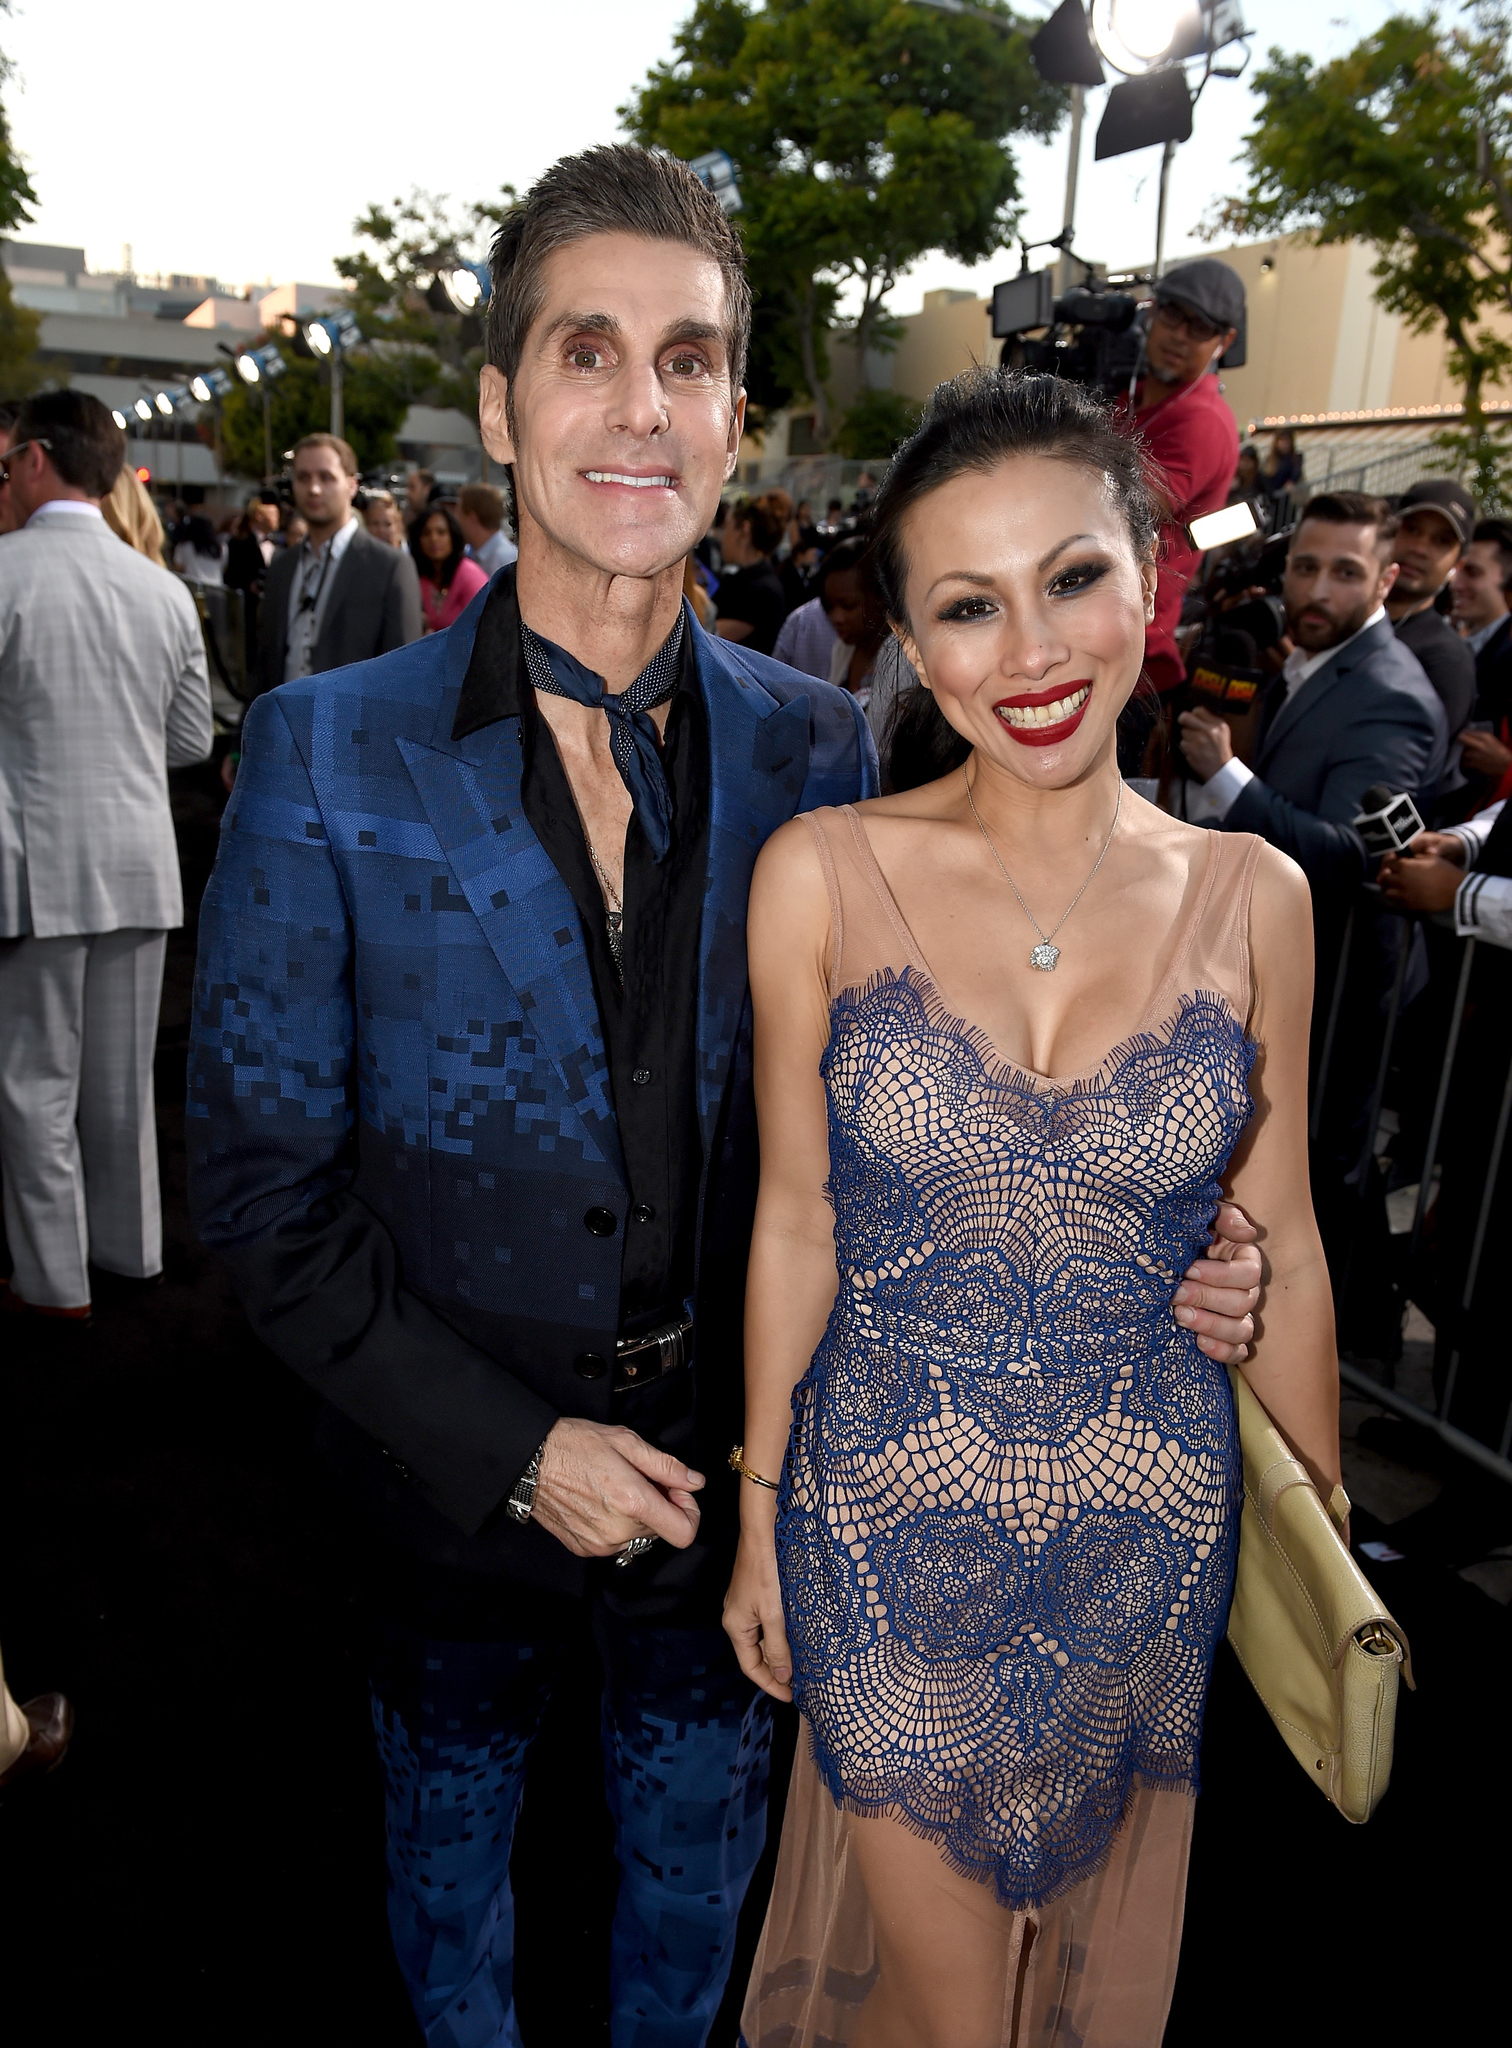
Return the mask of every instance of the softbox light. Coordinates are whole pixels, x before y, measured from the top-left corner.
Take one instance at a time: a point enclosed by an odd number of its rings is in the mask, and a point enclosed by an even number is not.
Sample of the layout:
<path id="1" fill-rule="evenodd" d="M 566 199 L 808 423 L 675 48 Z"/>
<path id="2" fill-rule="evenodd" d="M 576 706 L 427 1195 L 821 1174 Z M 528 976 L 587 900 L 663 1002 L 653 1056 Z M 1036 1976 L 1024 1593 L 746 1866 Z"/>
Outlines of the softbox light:
<path id="1" fill-rule="evenodd" d="M 1185 76 L 1180 67 L 1174 66 L 1119 83 L 1110 90 L 1096 139 L 1094 158 L 1099 161 L 1159 144 L 1186 142 L 1192 135 L 1192 102 Z"/>
<path id="2" fill-rule="evenodd" d="M 1092 39 L 1083 0 L 1061 0 L 1061 4 L 1029 43 L 1031 55 L 1039 74 L 1045 82 L 1086 87 L 1101 86 L 1105 81 L 1104 71 Z"/>

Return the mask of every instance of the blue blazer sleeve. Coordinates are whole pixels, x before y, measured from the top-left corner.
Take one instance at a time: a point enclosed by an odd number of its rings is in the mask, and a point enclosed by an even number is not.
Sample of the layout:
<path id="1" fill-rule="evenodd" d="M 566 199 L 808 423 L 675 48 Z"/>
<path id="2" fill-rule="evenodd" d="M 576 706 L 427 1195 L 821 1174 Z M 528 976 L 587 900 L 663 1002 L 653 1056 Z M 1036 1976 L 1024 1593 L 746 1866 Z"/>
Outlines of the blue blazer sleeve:
<path id="1" fill-rule="evenodd" d="M 260 1338 L 328 1401 L 384 1446 L 432 1506 L 469 1534 L 489 1520 L 557 1418 L 553 1409 L 405 1288 L 395 1241 L 381 1220 L 352 1190 L 356 1161 L 356 1043 L 350 926 L 335 863 L 309 773 L 276 692 L 258 699 L 245 717 L 241 764 L 201 916 L 190 1060 L 187 1125 L 191 1211 L 202 1240 L 226 1258 L 252 1326 Z"/>
<path id="2" fill-rule="evenodd" d="M 1397 791 L 1418 793 L 1436 746 L 1437 731 L 1428 709 L 1404 692 L 1376 692 L 1368 715 L 1335 731 L 1316 803 L 1306 806 L 1285 796 L 1259 776 L 1246 783 L 1223 820 L 1224 829 L 1257 834 L 1298 862 L 1316 892 L 1332 893 L 1351 890 L 1365 879 L 1367 860 L 1364 844 L 1352 824 L 1366 789 L 1380 781 Z"/>

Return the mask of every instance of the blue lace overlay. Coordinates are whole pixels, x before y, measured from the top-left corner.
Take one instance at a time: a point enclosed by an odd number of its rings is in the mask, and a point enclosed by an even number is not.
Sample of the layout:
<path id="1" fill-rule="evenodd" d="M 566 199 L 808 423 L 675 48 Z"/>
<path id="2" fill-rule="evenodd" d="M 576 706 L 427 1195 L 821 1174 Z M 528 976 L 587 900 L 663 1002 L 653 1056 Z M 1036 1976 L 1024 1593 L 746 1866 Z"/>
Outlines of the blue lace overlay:
<path id="1" fill-rule="evenodd" d="M 1241 1480 L 1227 1375 L 1171 1317 L 1170 1294 L 1206 1242 L 1225 1162 L 1250 1117 L 1251 1044 L 1229 1007 L 1212 993 L 1186 995 L 1161 1030 L 1128 1040 L 1088 1080 L 1050 1085 L 1003 1064 L 912 967 L 838 996 L 824 1062 L 840 1292 L 827 1330 L 794 1399 L 794 1425 L 779 1504 L 777 1541 L 799 1703 L 813 1730 L 816 1762 L 834 1797 L 858 1813 L 889 1813 L 939 1844 L 946 1859 L 1017 1910 L 1046 1902 L 1100 1867 L 1135 1783 L 1195 1790 L 1202 1705 L 1231 1590 Z"/>

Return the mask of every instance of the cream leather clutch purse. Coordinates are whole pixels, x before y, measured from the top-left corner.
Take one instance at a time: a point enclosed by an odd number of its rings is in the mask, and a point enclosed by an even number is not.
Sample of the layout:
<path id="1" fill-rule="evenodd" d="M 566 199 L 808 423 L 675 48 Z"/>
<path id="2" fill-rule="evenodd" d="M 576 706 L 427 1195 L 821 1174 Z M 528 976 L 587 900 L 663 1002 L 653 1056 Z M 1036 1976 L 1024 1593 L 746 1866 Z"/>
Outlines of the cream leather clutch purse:
<path id="1" fill-rule="evenodd" d="M 1244 1490 L 1238 1564 L 1228 1635 L 1241 1664 L 1292 1753 L 1315 1784 L 1349 1822 L 1362 1823 L 1370 1817 L 1389 1784 L 1399 1676 L 1413 1684 L 1407 1638 L 1358 1568 L 1301 1463 L 1296 1459 L 1241 1373 L 1231 1368 L 1243 1458 Z"/>

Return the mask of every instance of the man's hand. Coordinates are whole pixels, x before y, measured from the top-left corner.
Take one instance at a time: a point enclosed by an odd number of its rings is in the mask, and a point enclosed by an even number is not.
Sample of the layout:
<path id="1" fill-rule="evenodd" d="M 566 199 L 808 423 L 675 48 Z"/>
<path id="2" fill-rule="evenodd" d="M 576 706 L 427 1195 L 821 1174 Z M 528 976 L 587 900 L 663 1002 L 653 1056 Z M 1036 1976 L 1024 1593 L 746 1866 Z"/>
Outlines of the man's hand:
<path id="1" fill-rule="evenodd" d="M 1426 857 L 1416 852 L 1416 840 L 1410 855 L 1389 855 L 1383 862 L 1377 878 L 1383 897 L 1395 909 L 1427 913 L 1446 910 L 1453 906 L 1457 893 L 1465 878 L 1464 868 L 1444 858 Z"/>
<path id="2" fill-rule="evenodd" d="M 1205 783 L 1234 755 L 1231 730 L 1228 724 L 1201 707 L 1181 713 L 1179 720 L 1182 750 L 1193 775 Z"/>
<path id="3" fill-rule="evenodd" d="M 628 1428 L 563 1417 L 546 1438 L 531 1516 L 576 1556 L 601 1557 L 613 1556 L 635 1537 L 653 1534 L 678 1549 L 690 1546 L 699 1528 L 700 1512 L 692 1493 L 704 1485 L 704 1477 L 677 1459 L 649 1445 Z"/>
<path id="4" fill-rule="evenodd" d="M 1468 730 L 1461 735 L 1461 757 L 1463 765 L 1475 773 L 1500 777 L 1512 763 L 1512 750 L 1492 733 L 1484 731 Z"/>
<path id="5" fill-rule="evenodd" d="M 1463 867 L 1466 862 L 1466 841 L 1459 834 L 1431 831 L 1423 831 L 1414 836 L 1407 849 L 1408 856 L 1415 859 L 1433 859 L 1450 862 Z"/>
<path id="6" fill-rule="evenodd" d="M 1238 1365 L 1246 1359 L 1254 1333 L 1253 1310 L 1259 1299 L 1263 1267 L 1256 1240 L 1258 1233 L 1241 1210 L 1229 1203 L 1223 1203 L 1215 1220 L 1210 1256 L 1192 1263 L 1173 1298 L 1173 1312 L 1178 1322 L 1196 1334 L 1200 1350 L 1220 1363 Z"/>

